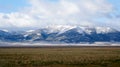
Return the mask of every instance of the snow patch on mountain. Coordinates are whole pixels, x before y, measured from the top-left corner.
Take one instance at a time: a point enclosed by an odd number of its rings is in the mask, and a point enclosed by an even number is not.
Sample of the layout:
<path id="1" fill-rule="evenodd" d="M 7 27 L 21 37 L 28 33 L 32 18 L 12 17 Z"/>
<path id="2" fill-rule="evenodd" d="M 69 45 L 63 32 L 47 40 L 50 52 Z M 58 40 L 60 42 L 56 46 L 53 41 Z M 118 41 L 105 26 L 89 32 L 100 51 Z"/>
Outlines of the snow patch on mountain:
<path id="1" fill-rule="evenodd" d="M 80 26 L 80 27 L 85 33 L 90 34 L 93 32 L 95 32 L 95 28 L 94 27 L 84 26 Z"/>
<path id="2" fill-rule="evenodd" d="M 117 31 L 109 27 L 96 27 L 96 31 L 98 34 L 101 33 L 107 33 L 113 32 Z"/>
<path id="3" fill-rule="evenodd" d="M 34 32 L 36 30 L 29 30 L 25 32 L 31 33 L 29 32 Z"/>
<path id="4" fill-rule="evenodd" d="M 56 33 L 61 34 L 71 29 L 76 28 L 76 26 L 64 25 L 56 25 L 58 26 L 54 25 L 49 25 L 51 26 L 47 26 L 45 29 L 49 30 L 46 32 L 50 34 L 51 33 Z"/>
<path id="5" fill-rule="evenodd" d="M 29 35 L 35 34 L 37 36 L 41 36 L 41 33 L 40 33 L 35 30 L 30 30 L 26 31 L 26 33 L 24 35 L 24 37 L 31 36 Z"/>
<path id="6" fill-rule="evenodd" d="M 102 34 L 100 33 L 104 34 L 112 32 L 116 32 L 116 30 L 109 27 L 91 27 L 87 26 L 83 27 L 85 26 L 80 26 L 81 29 L 88 34 L 90 34 L 94 32 L 98 33 L 96 34 Z"/>
<path id="7" fill-rule="evenodd" d="M 9 30 L 5 29 L 3 29 L 0 31 L 9 32 Z"/>

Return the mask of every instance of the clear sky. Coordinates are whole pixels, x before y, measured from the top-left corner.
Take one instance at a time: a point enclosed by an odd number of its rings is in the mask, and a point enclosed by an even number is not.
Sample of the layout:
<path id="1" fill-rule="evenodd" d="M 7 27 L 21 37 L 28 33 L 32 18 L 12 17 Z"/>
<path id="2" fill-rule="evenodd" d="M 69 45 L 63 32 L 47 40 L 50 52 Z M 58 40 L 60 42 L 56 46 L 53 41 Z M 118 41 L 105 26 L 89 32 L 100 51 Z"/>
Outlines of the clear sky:
<path id="1" fill-rule="evenodd" d="M 18 11 L 19 9 L 25 6 L 28 6 L 28 4 L 27 0 L 0 0 L 0 12 L 6 13 Z"/>
<path id="2" fill-rule="evenodd" d="M 120 14 L 120 0 L 109 0 L 111 4 L 112 3 L 114 5 L 117 10 L 117 13 Z"/>
<path id="3" fill-rule="evenodd" d="M 119 28 L 120 30 L 120 0 L 0 0 L 0 28 L 13 27 L 20 27 L 18 28 L 27 27 L 37 27 L 48 24 L 70 24 L 77 25 L 75 24 L 82 25 L 103 25 L 110 26 L 115 28 Z"/>

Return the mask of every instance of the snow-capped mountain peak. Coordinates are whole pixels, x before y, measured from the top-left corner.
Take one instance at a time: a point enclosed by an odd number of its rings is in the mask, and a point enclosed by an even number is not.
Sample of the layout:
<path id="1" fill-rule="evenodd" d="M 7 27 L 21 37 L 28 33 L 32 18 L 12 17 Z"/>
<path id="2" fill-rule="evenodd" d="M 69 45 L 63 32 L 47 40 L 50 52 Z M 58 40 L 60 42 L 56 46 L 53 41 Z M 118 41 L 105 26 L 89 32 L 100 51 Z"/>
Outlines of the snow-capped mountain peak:
<path id="1" fill-rule="evenodd" d="M 96 27 L 96 31 L 98 34 L 101 33 L 107 33 L 113 32 L 117 31 L 109 27 Z"/>
<path id="2" fill-rule="evenodd" d="M 90 34 L 94 32 L 96 32 L 98 34 L 102 33 L 103 34 L 113 32 L 114 32 L 118 31 L 109 27 L 101 27 L 97 26 L 99 27 L 95 26 L 97 27 L 87 26 L 79 26 L 65 25 L 51 25 L 44 28 L 48 31 L 45 31 L 49 34 L 52 33 L 56 33 L 61 34 L 69 30 L 73 29 L 77 29 L 77 32 L 81 33 L 86 32 L 84 33 Z"/>
<path id="3" fill-rule="evenodd" d="M 109 27 L 99 27 L 101 26 L 95 27 L 88 27 L 84 26 L 86 27 L 83 26 L 79 28 L 83 29 L 82 30 L 88 34 L 90 34 L 94 32 L 98 33 L 96 34 L 101 34 L 102 33 L 103 34 L 112 32 L 116 32 L 116 30 Z"/>
<path id="4" fill-rule="evenodd" d="M 73 43 L 88 42 L 109 42 L 111 41 L 120 42 L 120 32 L 116 30 L 109 27 L 96 27 L 84 26 L 80 26 L 64 25 L 52 25 L 50 26 L 46 26 L 48 27 L 41 28 L 37 30 L 30 30 L 20 33 L 22 32 L 17 32 L 16 30 L 16 33 L 12 32 L 14 33 L 9 33 L 9 32 L 5 30 L 1 30 L 0 33 L 0 40 L 3 41 L 10 41 L 19 42 L 24 41 L 29 42 L 27 41 L 33 42 L 38 41 L 38 42 L 42 41 L 47 42 L 58 42 Z"/>
<path id="5" fill-rule="evenodd" d="M 58 31 L 60 35 L 61 34 L 71 29 L 76 28 L 76 26 L 64 25 L 51 25 L 44 28 L 48 30 L 47 33 L 58 33 Z"/>

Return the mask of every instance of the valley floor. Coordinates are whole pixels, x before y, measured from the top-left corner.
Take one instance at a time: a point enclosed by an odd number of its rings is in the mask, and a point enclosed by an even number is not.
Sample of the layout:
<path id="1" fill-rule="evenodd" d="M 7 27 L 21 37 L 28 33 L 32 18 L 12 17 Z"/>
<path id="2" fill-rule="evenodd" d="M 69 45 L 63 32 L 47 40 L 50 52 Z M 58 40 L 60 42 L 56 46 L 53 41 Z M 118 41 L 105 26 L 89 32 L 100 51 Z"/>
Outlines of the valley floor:
<path id="1" fill-rule="evenodd" d="M 81 47 L 83 46 L 77 47 L 78 46 L 74 47 L 1 47 L 0 50 L 0 67 L 120 67 L 120 47 L 89 47 Z"/>

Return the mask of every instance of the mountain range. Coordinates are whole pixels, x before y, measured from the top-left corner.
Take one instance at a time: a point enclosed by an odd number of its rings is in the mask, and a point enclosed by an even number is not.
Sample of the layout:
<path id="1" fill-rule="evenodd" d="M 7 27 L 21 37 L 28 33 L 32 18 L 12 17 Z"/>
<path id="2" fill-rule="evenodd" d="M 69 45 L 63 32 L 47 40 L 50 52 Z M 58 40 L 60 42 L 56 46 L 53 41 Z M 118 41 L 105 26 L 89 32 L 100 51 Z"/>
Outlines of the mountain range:
<path id="1" fill-rule="evenodd" d="M 82 26 L 78 26 L 62 25 L 49 25 L 51 26 L 47 26 L 36 30 L 32 30 L 22 31 L 23 32 L 19 31 L 14 31 L 2 30 L 1 28 L 0 33 L 0 41 L 5 42 L 48 42 L 53 43 L 51 42 L 55 43 L 53 42 L 57 43 L 55 42 L 64 43 L 81 43 L 86 42 L 84 43 L 88 42 L 86 43 L 102 42 L 120 42 L 120 31 L 117 30 L 109 27 L 98 27 Z"/>

